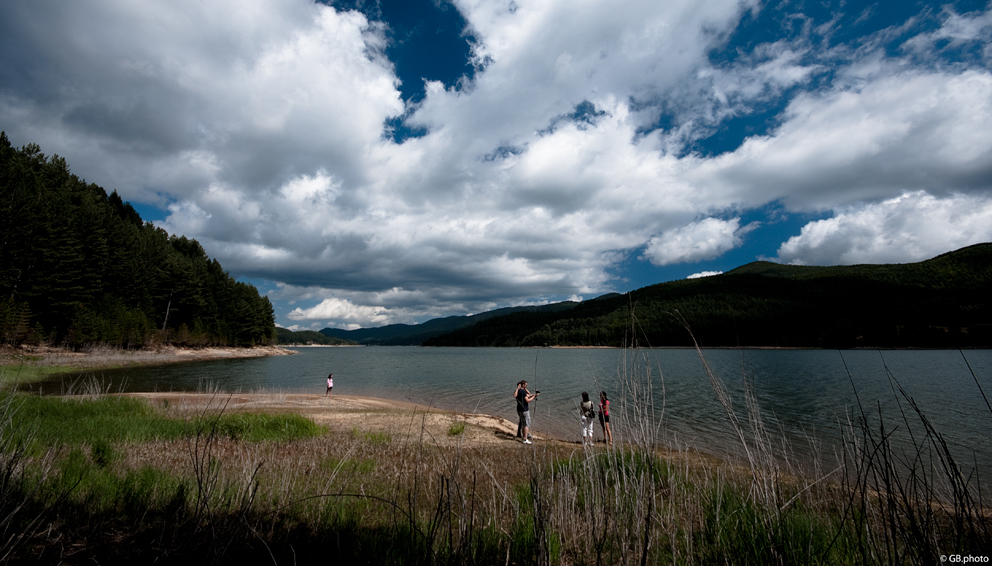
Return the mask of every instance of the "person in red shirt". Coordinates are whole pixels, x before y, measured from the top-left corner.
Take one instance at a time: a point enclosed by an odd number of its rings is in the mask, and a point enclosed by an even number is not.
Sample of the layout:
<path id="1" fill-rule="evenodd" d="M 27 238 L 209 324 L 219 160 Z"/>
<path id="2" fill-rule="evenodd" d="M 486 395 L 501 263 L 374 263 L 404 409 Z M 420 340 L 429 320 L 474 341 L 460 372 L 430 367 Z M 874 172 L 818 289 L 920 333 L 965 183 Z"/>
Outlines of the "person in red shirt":
<path id="1" fill-rule="evenodd" d="M 610 427 L 609 401 L 605 391 L 601 391 L 600 395 L 599 412 L 599 420 L 604 432 L 604 441 L 611 445 L 613 441 L 612 434 Z"/>

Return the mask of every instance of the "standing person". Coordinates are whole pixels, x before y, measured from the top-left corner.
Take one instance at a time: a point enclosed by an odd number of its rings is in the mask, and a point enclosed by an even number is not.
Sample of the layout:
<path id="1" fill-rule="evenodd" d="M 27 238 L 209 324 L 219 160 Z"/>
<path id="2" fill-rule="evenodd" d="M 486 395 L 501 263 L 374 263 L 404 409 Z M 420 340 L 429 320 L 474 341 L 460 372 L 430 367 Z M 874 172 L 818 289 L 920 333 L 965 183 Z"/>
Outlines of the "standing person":
<path id="1" fill-rule="evenodd" d="M 529 404 L 539 393 L 530 393 L 527 389 L 527 381 L 523 380 L 518 383 L 518 387 L 514 395 L 517 405 L 519 427 L 522 428 L 523 440 L 523 444 L 531 444 L 529 433 L 531 423 L 531 419 L 529 409 Z"/>
<path id="2" fill-rule="evenodd" d="M 522 420 L 519 415 L 520 411 L 520 408 L 518 404 L 517 408 L 518 416 L 518 427 L 516 433 L 516 438 L 523 438 L 523 427 Z M 515 399 L 517 398 L 517 394 L 521 386 L 524 382 L 519 380 L 515 387 L 515 391 L 510 395 Z"/>
<path id="3" fill-rule="evenodd" d="M 595 410 L 587 392 L 582 392 L 582 401 L 580 405 L 580 412 L 582 431 L 582 438 L 583 446 L 587 445 L 593 445 L 594 441 L 594 426 Z"/>
<path id="4" fill-rule="evenodd" d="M 613 442 L 612 434 L 610 427 L 609 401 L 605 391 L 601 391 L 600 395 L 599 412 L 599 420 L 604 432 L 604 442 L 607 442 L 611 446 Z"/>
<path id="5" fill-rule="evenodd" d="M 331 394 L 333 386 L 333 375 L 334 374 L 330 373 L 327 378 L 327 387 L 325 395 L 325 397 L 329 396 Z"/>

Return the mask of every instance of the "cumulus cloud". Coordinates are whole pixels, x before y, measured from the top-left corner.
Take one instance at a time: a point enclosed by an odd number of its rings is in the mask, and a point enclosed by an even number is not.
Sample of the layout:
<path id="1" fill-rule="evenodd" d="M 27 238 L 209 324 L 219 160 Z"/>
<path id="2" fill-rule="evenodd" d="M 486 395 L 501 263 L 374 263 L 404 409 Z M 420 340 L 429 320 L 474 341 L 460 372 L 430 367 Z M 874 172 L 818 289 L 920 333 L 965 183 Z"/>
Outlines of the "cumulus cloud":
<path id="1" fill-rule="evenodd" d="M 800 234 L 789 239 L 778 249 L 778 260 L 787 263 L 824 265 L 871 263 L 901 263 L 925 260 L 945 252 L 980 242 L 992 242 L 992 196 L 953 195 L 941 198 L 919 191 L 863 207 L 839 211 L 831 218 L 810 223 L 803 227 Z"/>
<path id="2" fill-rule="evenodd" d="M 169 210 L 163 228 L 195 238 L 231 272 L 278 282 L 273 299 L 299 302 L 284 318 L 343 326 L 376 325 L 610 291 L 612 269 L 639 248 L 655 266 L 712 259 L 740 246 L 757 224 L 740 225 L 744 212 L 775 204 L 789 211 L 835 211 L 834 216 L 782 245 L 778 257 L 791 262 L 872 261 L 922 253 L 907 242 L 972 243 L 984 233 L 957 223 L 944 225 L 950 235 L 934 239 L 922 225 L 894 221 L 986 202 L 992 183 L 992 79 L 986 64 L 914 65 L 914 61 L 938 56 L 948 40 L 988 50 L 990 12 L 943 13 L 940 27 L 906 40 L 899 56 L 861 45 L 824 51 L 806 30 L 794 37 L 741 47 L 731 61 L 713 62 L 711 54 L 725 47 L 744 14 L 761 15 L 757 0 L 593 1 L 581 5 L 563 0 L 451 0 L 471 31 L 474 77 L 454 86 L 428 81 L 422 101 L 404 104 L 393 64 L 385 56 L 389 25 L 309 0 L 179 0 L 171 2 L 96 0 L 84 4 L 41 0 L 0 4 L 0 123 L 15 143 L 36 142 L 67 157 L 76 173 L 136 201 L 153 203 Z M 777 101 L 786 109 L 766 128 L 716 157 L 693 149 L 727 122 Z M 425 134 L 396 143 L 385 125 L 400 117 Z M 880 218 L 890 213 L 884 232 L 856 237 L 856 219 Z"/>
<path id="3" fill-rule="evenodd" d="M 677 229 L 668 231 L 649 240 L 643 255 L 655 265 L 666 265 L 687 262 L 695 262 L 716 257 L 741 245 L 741 235 L 750 228 L 740 228 L 740 218 L 725 220 L 707 218 Z"/>
<path id="4" fill-rule="evenodd" d="M 305 309 L 297 308 L 291 311 L 287 316 L 290 320 L 298 321 L 307 320 L 331 320 L 339 324 L 343 324 L 347 327 L 380 326 L 391 319 L 388 309 L 354 304 L 347 300 L 335 298 L 328 298 L 313 307 Z"/>
<path id="5" fill-rule="evenodd" d="M 298 174 L 311 174 L 321 166 L 354 183 L 364 177 L 363 156 L 381 138 L 384 119 L 404 112 L 391 63 L 380 54 L 386 38 L 358 12 L 343 12 L 302 0 L 287 2 L 222 0 L 206 3 L 184 0 L 167 4 L 102 0 L 84 4 L 42 1 L 3 7 L 4 62 L 0 69 L 0 115 L 17 117 L 7 130 L 71 156 L 74 169 L 87 178 L 117 185 L 127 197 L 148 201 L 160 193 L 170 200 L 197 200 L 205 188 L 212 185 L 260 196 Z M 225 228 L 241 236 L 236 222 Z M 44 33 L 36 27 L 40 17 L 45 21 Z"/>
<path id="6" fill-rule="evenodd" d="M 823 210 L 864 201 L 889 198 L 908 190 L 951 192 L 987 192 L 992 184 L 992 107 L 992 73 L 974 70 L 956 74 L 916 71 L 887 72 L 879 76 L 861 77 L 857 86 L 839 87 L 827 92 L 800 94 L 786 108 L 784 123 L 771 135 L 749 138 L 737 150 L 711 160 L 698 159 L 685 176 L 695 184 L 722 193 L 737 195 L 754 204 L 779 200 L 796 210 Z"/>

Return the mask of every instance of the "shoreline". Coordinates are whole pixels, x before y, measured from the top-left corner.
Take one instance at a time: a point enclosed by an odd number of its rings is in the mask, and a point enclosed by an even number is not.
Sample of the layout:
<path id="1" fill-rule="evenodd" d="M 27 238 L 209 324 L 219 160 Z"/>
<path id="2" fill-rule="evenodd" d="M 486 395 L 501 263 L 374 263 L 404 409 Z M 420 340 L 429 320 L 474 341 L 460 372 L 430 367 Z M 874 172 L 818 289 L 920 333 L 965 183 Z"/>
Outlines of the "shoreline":
<path id="1" fill-rule="evenodd" d="M 186 348 L 163 346 L 152 349 L 128 350 L 119 348 L 99 347 L 79 351 L 47 346 L 23 346 L 17 347 L 1 346 L 0 351 L 0 372 L 5 382 L 26 383 L 41 381 L 54 374 L 90 370 L 162 365 L 187 362 L 245 358 L 253 358 L 297 354 L 297 352 L 278 346 L 257 346 L 249 348 L 224 347 Z"/>
<path id="2" fill-rule="evenodd" d="M 199 348 L 184 348 L 172 346 L 162 346 L 151 349 L 141 349 L 129 350 L 121 348 L 99 347 L 77 351 L 52 346 L 38 346 L 0 347 L 0 365 L 11 365 L 27 361 L 32 361 L 52 364 L 52 362 L 72 362 L 81 367 L 101 367 L 106 361 L 130 361 L 136 364 L 153 363 L 168 363 L 194 360 L 198 361 L 215 359 L 265 357 L 276 355 L 293 355 L 297 353 L 280 345 L 245 347 L 214 346 Z"/>

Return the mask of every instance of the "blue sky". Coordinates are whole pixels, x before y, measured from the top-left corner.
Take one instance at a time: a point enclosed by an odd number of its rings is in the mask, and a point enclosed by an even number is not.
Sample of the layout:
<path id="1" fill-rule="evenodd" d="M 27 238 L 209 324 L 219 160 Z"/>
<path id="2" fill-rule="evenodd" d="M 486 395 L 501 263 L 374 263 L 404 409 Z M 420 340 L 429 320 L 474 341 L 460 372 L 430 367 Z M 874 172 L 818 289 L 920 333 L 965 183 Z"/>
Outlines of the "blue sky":
<path id="1" fill-rule="evenodd" d="M 992 6 L 989 2 L 681 0 L 567 2 L 563 0 L 230 0 L 199 1 L 99 0 L 83 3 L 14 0 L 0 5 L 0 127 L 16 145 L 35 143 L 66 158 L 77 175 L 123 195 L 147 218 L 168 231 L 195 238 L 235 276 L 254 283 L 275 304 L 278 324 L 291 328 L 364 327 L 596 295 L 730 269 L 757 259 L 809 265 L 912 262 L 992 238 Z"/>

